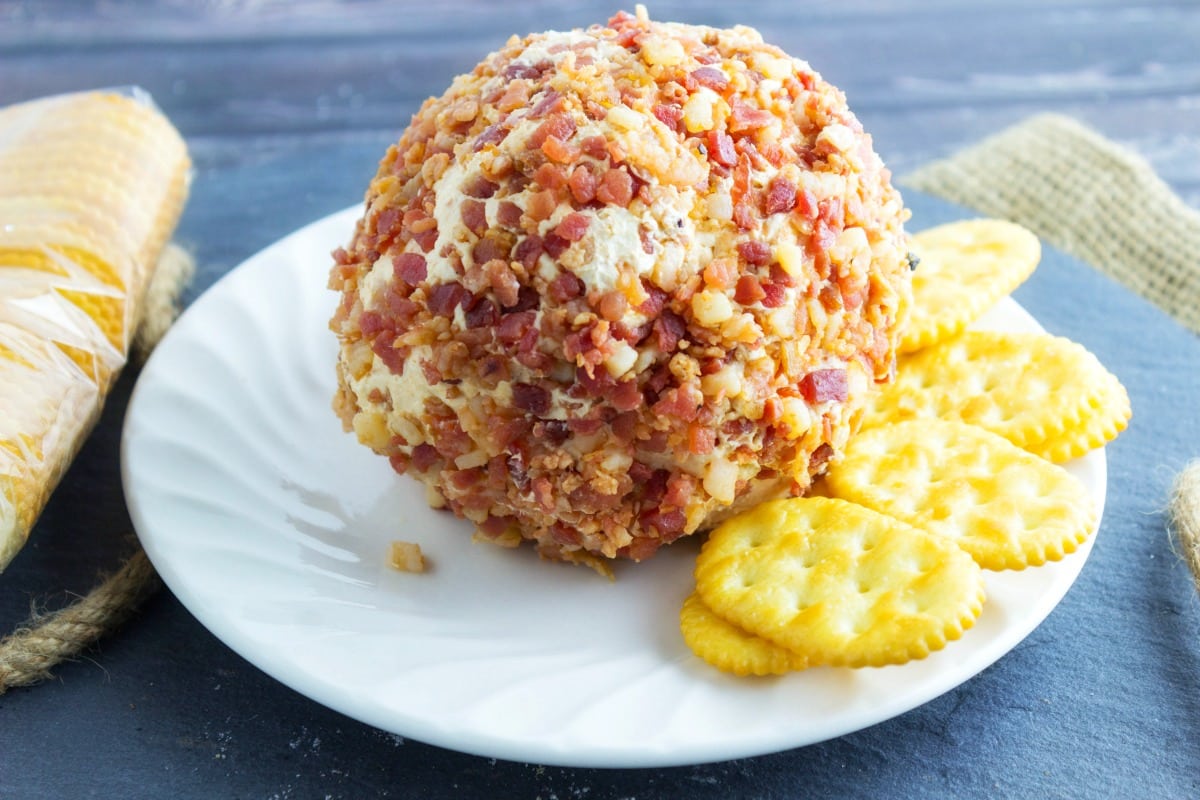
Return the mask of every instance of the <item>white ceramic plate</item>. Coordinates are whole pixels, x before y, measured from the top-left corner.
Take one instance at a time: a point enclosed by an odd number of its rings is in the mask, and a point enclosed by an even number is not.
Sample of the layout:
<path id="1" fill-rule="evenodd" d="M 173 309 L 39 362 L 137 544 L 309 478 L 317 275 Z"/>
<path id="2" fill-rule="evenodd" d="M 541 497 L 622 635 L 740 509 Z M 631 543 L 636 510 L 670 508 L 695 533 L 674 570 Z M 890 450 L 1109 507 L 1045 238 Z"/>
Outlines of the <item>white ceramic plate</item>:
<path id="1" fill-rule="evenodd" d="M 961 684 L 1010 650 L 1047 616 L 1075 580 L 1092 544 L 1054 566 L 987 575 L 988 602 L 976 626 L 944 651 L 905 666 L 859 670 L 818 668 L 776 679 L 735 679 L 693 658 L 677 633 L 677 608 L 689 591 L 696 543 L 681 541 L 642 565 L 625 565 L 611 583 L 588 570 L 540 562 L 532 553 L 472 543 L 469 525 L 426 507 L 423 490 L 345 434 L 330 408 L 336 342 L 326 326 L 335 298 L 325 287 L 329 254 L 351 231 L 357 207 L 316 222 L 260 252 L 220 281 L 185 313 L 145 366 L 130 406 L 123 441 L 123 474 L 131 515 L 150 559 L 172 591 L 205 626 L 253 664 L 310 698 L 387 731 L 469 753 L 557 765 L 628 767 L 695 763 L 768 753 L 840 736 L 902 713 Z M 423 575 L 402 574 L 386 566 L 392 539 L 417 541 L 433 567 Z M 1070 465 L 1102 505 L 1105 494 L 1106 464 L 1101 451 Z M 1022 329 L 1037 324 L 1008 299 L 989 314 L 990 325 Z"/>

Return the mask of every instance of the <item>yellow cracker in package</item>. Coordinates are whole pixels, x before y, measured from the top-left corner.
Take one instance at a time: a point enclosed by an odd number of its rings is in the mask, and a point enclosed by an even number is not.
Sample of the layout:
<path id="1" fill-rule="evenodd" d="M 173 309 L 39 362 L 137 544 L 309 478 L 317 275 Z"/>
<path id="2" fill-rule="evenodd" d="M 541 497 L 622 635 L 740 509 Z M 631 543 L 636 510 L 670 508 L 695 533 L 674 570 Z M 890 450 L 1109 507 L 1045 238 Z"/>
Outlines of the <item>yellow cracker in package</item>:
<path id="1" fill-rule="evenodd" d="M 144 293 L 159 257 L 177 223 L 187 195 L 190 162 L 183 138 L 142 92 L 90 92 L 49 97 L 0 109 L 0 267 L 0 569 L 6 566 L 23 544 L 46 501 L 95 421 L 114 377 L 125 364 Z"/>
<path id="2" fill-rule="evenodd" d="M 950 541 L 854 503 L 830 498 L 793 498 L 768 502 L 725 522 L 710 534 L 696 562 L 696 592 L 716 615 L 797 655 L 812 665 L 861 667 L 897 664 L 924 657 L 960 637 L 979 618 L 985 597 L 981 570 L 970 556 Z"/>
<path id="3" fill-rule="evenodd" d="M 1010 294 L 1032 274 L 1041 258 L 1040 242 L 1033 233 L 1014 223 L 996 219 L 975 219 L 946 224 L 919 232 L 912 237 L 912 250 L 921 258 L 912 280 L 913 301 L 909 318 L 899 348 L 901 353 L 912 352 L 955 336 L 1002 298 Z"/>
<path id="4" fill-rule="evenodd" d="M 806 668 L 807 660 L 794 653 L 745 631 L 714 613 L 697 594 L 693 592 L 683 603 L 680 613 L 680 627 L 685 642 L 695 655 L 721 670 L 740 676 L 756 676 L 779 675 Z"/>
<path id="5" fill-rule="evenodd" d="M 968 330 L 959 336 L 904 357 L 899 361 L 895 381 L 870 397 L 862 427 L 919 418 L 940 418 L 977 425 L 1004 437 L 1025 450 L 1078 429 L 1101 407 L 1110 375 L 1090 351 L 1067 339 L 1046 334 Z"/>
<path id="6" fill-rule="evenodd" d="M 939 420 L 916 420 L 871 428 L 859 433 L 848 445 L 843 458 L 832 466 L 825 480 L 835 496 L 879 511 L 955 542 L 987 570 L 1020 569 L 1059 560 L 1077 548 L 1094 529 L 1097 512 L 1085 487 L 1064 469 L 1019 448 L 1003 438 L 975 426 Z"/>

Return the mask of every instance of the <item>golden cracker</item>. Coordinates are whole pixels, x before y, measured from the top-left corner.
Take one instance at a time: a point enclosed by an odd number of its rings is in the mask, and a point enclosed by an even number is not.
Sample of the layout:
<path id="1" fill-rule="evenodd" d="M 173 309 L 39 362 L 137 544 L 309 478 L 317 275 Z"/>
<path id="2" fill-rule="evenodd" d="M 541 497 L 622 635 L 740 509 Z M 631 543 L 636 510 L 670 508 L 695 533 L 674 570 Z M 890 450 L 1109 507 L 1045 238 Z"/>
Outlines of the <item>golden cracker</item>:
<path id="1" fill-rule="evenodd" d="M 1002 298 L 1010 294 L 1032 274 L 1041 258 L 1041 248 L 1038 238 L 1024 227 L 999 219 L 975 219 L 946 224 L 917 233 L 912 238 L 913 251 L 919 256 L 920 262 L 912 277 L 913 301 L 906 329 L 902 335 L 899 353 L 912 352 L 955 336 Z"/>
<path id="2" fill-rule="evenodd" d="M 1096 511 L 1086 487 L 1065 470 L 1011 444 L 1005 439 L 975 426 L 939 420 L 915 420 L 876 427 L 860 432 L 847 446 L 844 457 L 832 466 L 826 479 L 835 496 L 862 505 L 953 541 L 986 570 L 1019 569 L 1058 560 L 1077 549 L 1096 526 Z"/>
<path id="3" fill-rule="evenodd" d="M 1131 405 L 1127 392 L 1115 375 L 1107 373 L 1101 388 L 1094 399 L 1094 404 L 1075 427 L 1041 441 L 1029 443 L 1026 447 L 1030 452 L 1054 463 L 1062 463 L 1082 456 L 1094 449 L 1102 447 L 1117 437 L 1127 426 L 1132 415 Z"/>
<path id="4" fill-rule="evenodd" d="M 685 642 L 694 654 L 718 669 L 740 676 L 753 676 L 779 675 L 806 668 L 807 663 L 804 658 L 766 640 L 741 629 L 714 613 L 695 592 L 683 602 L 680 613 L 680 628 Z"/>
<path id="5" fill-rule="evenodd" d="M 894 382 L 869 398 L 862 427 L 919 418 L 938 418 L 969 423 L 999 434 L 1020 447 L 1057 437 L 1079 426 L 1099 401 L 1108 373 L 1092 353 L 1073 341 L 1043 333 L 982 331 L 967 330 L 960 336 L 901 358 Z"/>
<path id="6" fill-rule="evenodd" d="M 973 625 L 985 601 L 982 573 L 971 557 L 951 542 L 855 504 L 828 498 L 793 498 L 768 502 L 725 522 L 711 533 L 696 562 L 697 593 L 717 615 L 806 659 L 809 664 L 854 667 L 905 663 L 939 649 Z"/>

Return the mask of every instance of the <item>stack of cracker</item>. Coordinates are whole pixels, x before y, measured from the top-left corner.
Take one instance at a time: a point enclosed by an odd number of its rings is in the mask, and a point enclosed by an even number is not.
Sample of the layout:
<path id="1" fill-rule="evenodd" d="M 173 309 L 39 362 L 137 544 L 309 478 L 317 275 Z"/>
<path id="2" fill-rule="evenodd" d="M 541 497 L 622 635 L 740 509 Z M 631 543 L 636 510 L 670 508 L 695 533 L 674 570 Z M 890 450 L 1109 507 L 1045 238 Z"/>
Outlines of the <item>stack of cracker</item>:
<path id="1" fill-rule="evenodd" d="M 127 358 L 142 299 L 154 267 L 177 222 L 185 200 L 190 163 L 183 140 L 169 122 L 145 100 L 116 93 L 100 92 L 57 96 L 0 109 L 0 570 L 23 545 L 45 502 L 98 417 L 105 395 Z"/>
<path id="2" fill-rule="evenodd" d="M 829 469 L 819 496 L 773 501 L 726 522 L 710 535 L 695 565 L 696 591 L 685 602 L 680 617 L 684 639 L 697 655 L 721 669 L 740 675 L 780 674 L 817 665 L 861 667 L 904 663 L 943 648 L 973 625 L 986 604 L 982 570 L 1018 570 L 1056 561 L 1075 551 L 1098 526 L 1098 513 L 1086 488 L 1059 464 L 1103 446 L 1125 428 L 1132 413 L 1125 388 L 1082 345 L 1043 333 L 1013 333 L 970 329 L 971 323 L 1030 276 L 1041 258 L 1039 240 L 1022 227 L 996 220 L 971 220 L 932 228 L 913 237 L 920 263 L 913 281 L 913 304 L 895 380 L 873 398 L 859 432 Z"/>

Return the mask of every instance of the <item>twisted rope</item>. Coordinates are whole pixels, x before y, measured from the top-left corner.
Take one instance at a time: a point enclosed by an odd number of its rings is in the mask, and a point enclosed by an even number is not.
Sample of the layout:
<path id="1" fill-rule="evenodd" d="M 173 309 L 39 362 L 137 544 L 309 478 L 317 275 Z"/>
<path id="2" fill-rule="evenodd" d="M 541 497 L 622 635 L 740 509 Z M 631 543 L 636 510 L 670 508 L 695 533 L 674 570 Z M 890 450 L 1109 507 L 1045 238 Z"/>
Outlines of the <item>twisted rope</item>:
<path id="1" fill-rule="evenodd" d="M 88 646 L 117 629 L 159 585 L 156 574 L 144 552 L 140 548 L 121 568 L 87 595 L 70 606 L 46 615 L 35 615 L 24 625 L 0 642 L 0 695 L 10 687 L 27 686 L 49 677 L 54 666 L 75 656 Z"/>
<path id="2" fill-rule="evenodd" d="M 1172 486 L 1169 509 L 1170 526 L 1175 536 L 1180 554 L 1190 570 L 1198 592 L 1200 592 L 1200 459 L 1189 463 L 1176 478 Z"/>

